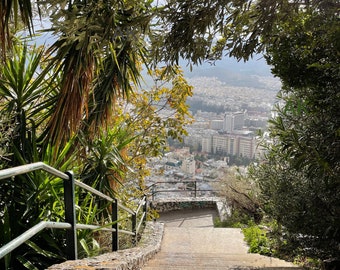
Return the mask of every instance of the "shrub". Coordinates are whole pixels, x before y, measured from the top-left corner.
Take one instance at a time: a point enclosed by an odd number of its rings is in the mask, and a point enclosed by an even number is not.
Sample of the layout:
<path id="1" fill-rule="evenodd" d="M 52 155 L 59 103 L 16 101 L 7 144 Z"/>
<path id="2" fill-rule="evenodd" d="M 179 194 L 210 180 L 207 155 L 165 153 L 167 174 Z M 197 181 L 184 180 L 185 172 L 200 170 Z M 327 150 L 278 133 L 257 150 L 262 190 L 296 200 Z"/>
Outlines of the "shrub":
<path id="1" fill-rule="evenodd" d="M 272 245 L 270 240 L 267 236 L 267 231 L 261 228 L 253 223 L 249 223 L 249 226 L 242 229 L 243 232 L 245 237 L 245 240 L 249 246 L 249 252 L 254 253 L 258 253 L 262 255 L 272 255 Z"/>

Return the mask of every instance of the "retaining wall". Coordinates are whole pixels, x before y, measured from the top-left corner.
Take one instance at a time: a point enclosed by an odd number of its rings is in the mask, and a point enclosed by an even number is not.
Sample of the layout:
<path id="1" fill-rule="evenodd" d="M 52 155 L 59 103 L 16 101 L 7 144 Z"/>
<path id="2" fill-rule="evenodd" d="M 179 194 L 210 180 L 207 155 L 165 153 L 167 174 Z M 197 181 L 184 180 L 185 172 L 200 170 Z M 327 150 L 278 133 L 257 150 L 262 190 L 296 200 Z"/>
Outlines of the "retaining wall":
<path id="1" fill-rule="evenodd" d="M 152 202 L 151 207 L 155 209 L 156 211 L 160 213 L 178 210 L 188 209 L 192 209 L 211 208 L 216 209 L 220 220 L 225 220 L 230 213 L 230 209 L 226 203 L 219 198 L 213 197 L 199 197 L 195 198 L 189 197 L 174 198 L 170 200 L 168 199 L 160 199 L 156 201 Z"/>
<path id="2" fill-rule="evenodd" d="M 53 265 L 48 268 L 50 270 L 68 270 L 72 269 L 101 270 L 137 270 L 150 259 L 160 250 L 162 237 L 163 238 L 164 224 L 156 222 L 147 222 L 141 239 L 136 247 L 115 252 L 108 253 L 94 257 L 79 260 L 69 261 L 59 264 Z"/>

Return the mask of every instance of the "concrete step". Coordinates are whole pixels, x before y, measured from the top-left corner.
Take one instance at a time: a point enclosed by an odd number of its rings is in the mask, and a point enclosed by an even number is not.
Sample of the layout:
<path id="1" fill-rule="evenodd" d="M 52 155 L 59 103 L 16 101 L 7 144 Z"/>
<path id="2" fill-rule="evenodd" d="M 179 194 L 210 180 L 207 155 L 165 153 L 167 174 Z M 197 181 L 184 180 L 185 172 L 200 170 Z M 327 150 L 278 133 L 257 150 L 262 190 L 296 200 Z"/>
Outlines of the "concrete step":
<path id="1" fill-rule="evenodd" d="M 186 253 L 190 251 L 192 253 L 221 253 L 219 252 L 234 254 L 247 254 L 248 248 L 243 239 L 244 237 L 242 232 L 240 229 L 230 228 L 215 228 L 211 227 L 203 228 L 181 227 L 165 227 L 164 237 L 162 243 L 162 249 L 166 252 L 173 252 L 178 253 L 182 252 Z"/>
<path id="2" fill-rule="evenodd" d="M 148 266 L 141 269 L 146 270 L 303 270 L 303 268 L 280 267 L 264 267 L 244 266 L 230 266 L 226 265 L 220 266 L 216 266 L 196 265 L 190 265 L 192 266 L 186 265 L 179 265 L 175 264 L 177 265 L 168 265 Z"/>
<path id="3" fill-rule="evenodd" d="M 214 254 L 204 253 L 200 254 L 184 253 L 169 253 L 161 252 L 159 256 L 149 262 L 146 267 L 142 268 L 145 270 L 158 269 L 171 269 L 176 266 L 179 269 L 243 269 L 272 269 L 281 270 L 285 269 L 289 270 L 298 269 L 294 265 L 275 258 L 270 258 L 256 254 L 247 254 L 243 255 L 237 254 Z"/>
<path id="4" fill-rule="evenodd" d="M 302 269 L 295 266 L 291 263 L 285 261 L 256 254 L 248 254 L 248 248 L 243 239 L 243 235 L 240 229 L 228 228 L 218 228 L 208 227 L 204 228 L 182 227 L 166 227 L 162 244 L 161 251 L 142 268 L 144 270 L 152 270 L 156 269 L 161 270 L 165 269 L 169 270 L 174 269 L 188 270 L 219 269 L 254 269 L 277 270 L 283 270 Z"/>

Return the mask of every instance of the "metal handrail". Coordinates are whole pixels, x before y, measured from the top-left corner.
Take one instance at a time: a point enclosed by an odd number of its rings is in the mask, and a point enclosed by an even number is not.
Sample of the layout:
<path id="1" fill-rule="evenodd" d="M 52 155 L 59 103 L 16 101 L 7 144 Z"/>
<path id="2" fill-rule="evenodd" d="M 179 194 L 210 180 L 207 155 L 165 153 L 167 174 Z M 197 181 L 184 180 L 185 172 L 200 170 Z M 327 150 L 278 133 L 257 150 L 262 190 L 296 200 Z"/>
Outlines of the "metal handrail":
<path id="1" fill-rule="evenodd" d="M 141 211 L 142 205 L 143 207 L 146 201 L 146 197 L 143 197 L 140 201 L 138 205 L 139 205 L 136 211 L 136 213 L 139 213 L 140 209 Z"/>
<path id="2" fill-rule="evenodd" d="M 88 186 L 88 185 L 77 180 L 75 180 L 75 185 L 76 185 L 96 195 L 104 199 L 105 199 L 110 202 L 114 202 L 115 201 L 114 198 L 112 198 L 95 189 L 90 186 Z"/>
<path id="3" fill-rule="evenodd" d="M 137 216 L 138 214 L 142 208 L 143 206 L 143 213 L 139 223 L 137 224 L 136 225 L 136 231 L 137 235 L 139 231 L 141 227 L 141 226 L 146 220 L 147 204 L 146 196 L 145 196 L 140 200 L 139 205 L 135 213 L 136 213 Z"/>
<path id="4" fill-rule="evenodd" d="M 11 168 L 0 170 L 0 180 L 10 178 L 19 175 L 24 174 L 38 170 L 43 170 L 64 180 L 65 222 L 60 222 L 42 221 L 0 248 L 0 259 L 5 256 L 26 241 L 44 229 L 48 228 L 67 229 L 66 239 L 67 255 L 68 259 L 77 259 L 77 242 L 76 229 L 86 229 L 110 231 L 112 232 L 112 250 L 117 251 L 119 247 L 118 238 L 118 233 L 124 233 L 132 236 L 132 242 L 136 243 L 139 230 L 142 223 L 146 221 L 147 201 L 146 196 L 139 202 L 143 204 L 143 214 L 140 223 L 136 227 L 137 215 L 141 208 L 141 204 L 137 208 L 137 212 L 121 204 L 116 198 L 112 198 L 101 192 L 79 181 L 74 179 L 72 172 L 62 172 L 42 162 L 38 162 L 36 163 L 28 164 Z M 74 189 L 75 184 L 80 187 L 112 203 L 112 220 L 117 221 L 112 224 L 112 228 L 109 228 L 101 226 L 84 224 L 77 224 L 75 216 Z M 121 209 L 127 212 L 131 215 L 132 223 L 132 230 L 130 231 L 118 229 L 118 209 Z"/>
<path id="5" fill-rule="evenodd" d="M 41 169 L 52 174 L 53 175 L 57 176 L 65 180 L 69 179 L 69 177 L 67 174 L 60 171 L 42 162 L 35 162 L 37 163 L 28 164 L 15 167 L 1 170 L 0 173 L 0 179 L 10 178 L 17 175 L 23 174 L 37 170 Z"/>
<path id="6" fill-rule="evenodd" d="M 177 193 L 194 192 L 194 194 L 193 194 L 196 199 L 198 192 L 218 192 L 221 190 L 215 189 L 197 189 L 198 183 L 210 183 L 219 182 L 215 180 L 204 181 L 206 180 L 182 180 L 180 181 L 161 181 L 154 183 L 146 189 L 151 190 L 152 200 L 155 200 L 155 197 L 157 193 Z M 189 184 L 194 184 L 194 186 L 188 189 L 156 189 L 157 185 L 162 184 L 180 184 L 178 183 Z"/>
<path id="7" fill-rule="evenodd" d="M 119 208 L 120 208 L 133 215 L 134 213 L 135 215 L 135 211 L 132 210 L 122 204 L 118 202 L 118 204 Z"/>
<path id="8" fill-rule="evenodd" d="M 41 222 L 37 224 L 19 236 L 12 240 L 12 241 L 1 247 L 0 252 L 0 258 L 4 257 L 6 255 L 25 242 L 31 238 L 44 229 L 49 228 L 67 229 L 71 229 L 71 224 L 67 223 L 55 222 L 51 222 L 41 221 Z"/>

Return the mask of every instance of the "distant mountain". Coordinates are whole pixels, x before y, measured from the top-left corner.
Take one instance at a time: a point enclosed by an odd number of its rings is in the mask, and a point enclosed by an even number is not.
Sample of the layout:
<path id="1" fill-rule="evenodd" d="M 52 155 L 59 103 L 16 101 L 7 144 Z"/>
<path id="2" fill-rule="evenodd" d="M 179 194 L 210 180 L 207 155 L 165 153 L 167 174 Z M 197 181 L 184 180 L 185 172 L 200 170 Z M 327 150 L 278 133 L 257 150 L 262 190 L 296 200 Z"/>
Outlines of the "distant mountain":
<path id="1" fill-rule="evenodd" d="M 264 58 L 259 56 L 246 62 L 239 62 L 233 58 L 225 58 L 213 64 L 205 63 L 199 66 L 193 66 L 192 71 L 190 69 L 185 63 L 181 63 L 186 78 L 205 77 L 216 77 L 220 81 L 228 85 L 235 86 L 240 86 L 258 88 L 266 88 L 266 86 L 261 79 L 261 77 L 273 77 L 270 70 L 270 66 L 267 65 Z"/>

